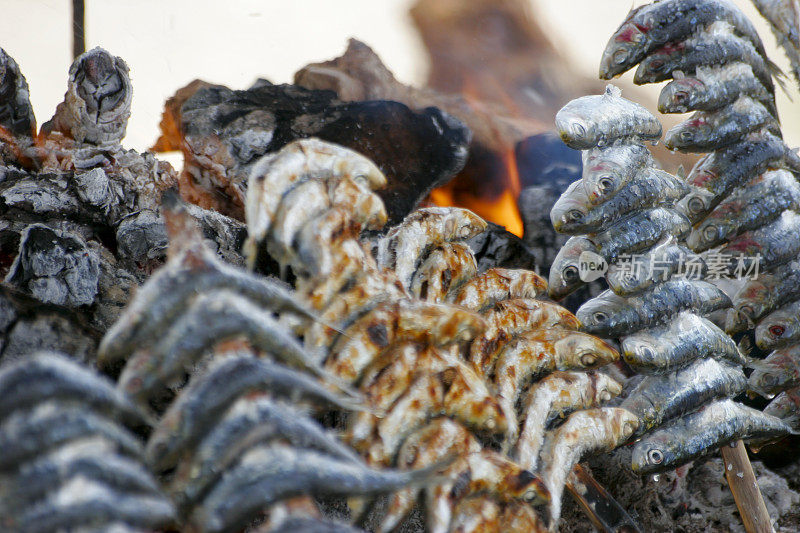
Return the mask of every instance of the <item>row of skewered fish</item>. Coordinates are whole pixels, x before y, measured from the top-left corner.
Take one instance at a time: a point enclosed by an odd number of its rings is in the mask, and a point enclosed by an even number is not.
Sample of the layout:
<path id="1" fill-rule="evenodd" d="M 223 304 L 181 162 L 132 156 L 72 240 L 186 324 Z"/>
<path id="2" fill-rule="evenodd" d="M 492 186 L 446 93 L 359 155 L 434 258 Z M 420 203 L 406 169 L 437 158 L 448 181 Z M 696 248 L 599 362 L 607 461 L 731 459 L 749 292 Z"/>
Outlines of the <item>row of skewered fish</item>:
<path id="1" fill-rule="evenodd" d="M 636 83 L 673 80 L 663 88 L 659 98 L 659 110 L 665 113 L 696 112 L 687 120 L 668 131 L 664 141 L 669 148 L 689 152 L 709 152 L 695 166 L 685 180 L 691 191 L 678 203 L 681 210 L 694 224 L 685 244 L 697 253 L 728 255 L 737 254 L 759 259 L 758 270 L 748 277 L 734 295 L 723 326 L 728 334 L 735 335 L 751 330 L 740 345 L 747 354 L 755 355 L 755 347 L 769 354 L 763 359 L 753 359 L 748 365 L 754 369 L 748 380 L 748 389 L 769 398 L 782 393 L 764 412 L 781 416 L 797 430 L 797 416 L 785 407 L 797 399 L 800 382 L 797 322 L 800 294 L 798 259 L 800 253 L 798 203 L 800 196 L 800 157 L 782 141 L 775 103 L 773 77 L 781 74 L 765 55 L 762 43 L 749 20 L 727 1 L 671 2 L 651 4 L 632 12 L 610 41 L 603 58 L 601 77 L 609 78 L 638 64 Z M 776 29 L 797 73 L 797 37 L 800 25 L 796 2 L 755 2 L 761 11 Z M 674 14 L 679 22 L 698 15 L 705 13 L 689 30 L 667 21 Z"/>

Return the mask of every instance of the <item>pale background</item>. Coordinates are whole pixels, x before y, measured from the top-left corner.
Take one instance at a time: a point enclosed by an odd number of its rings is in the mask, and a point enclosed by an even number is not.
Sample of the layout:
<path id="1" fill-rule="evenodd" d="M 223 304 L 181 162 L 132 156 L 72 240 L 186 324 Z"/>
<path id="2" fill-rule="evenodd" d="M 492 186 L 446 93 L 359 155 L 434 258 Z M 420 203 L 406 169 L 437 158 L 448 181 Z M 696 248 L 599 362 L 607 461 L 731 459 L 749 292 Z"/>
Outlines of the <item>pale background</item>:
<path id="1" fill-rule="evenodd" d="M 277 83 L 290 82 L 294 72 L 307 63 L 336 57 L 342 53 L 348 37 L 356 37 L 371 45 L 401 81 L 418 85 L 425 81 L 427 65 L 422 45 L 407 13 L 414 0 L 229 0 L 225 2 L 206 0 L 86 0 L 87 49 L 99 45 L 124 58 L 130 67 L 134 89 L 133 110 L 125 145 L 142 151 L 155 141 L 164 100 L 195 77 L 243 89 L 259 76 Z M 49 119 L 64 93 L 71 52 L 71 2 L 67 0 L 0 0 L 0 45 L 17 60 L 30 85 L 31 97 L 39 124 Z M 530 0 L 557 47 L 576 67 L 594 78 L 605 43 L 632 6 L 631 0 Z M 800 146 L 800 92 L 790 80 L 793 104 L 782 91 L 778 96 L 778 106 L 788 144 Z M 785 69 L 788 63 L 764 21 L 747 0 L 736 0 L 756 25 L 773 60 Z M 656 96 L 661 84 L 646 87 Z"/>

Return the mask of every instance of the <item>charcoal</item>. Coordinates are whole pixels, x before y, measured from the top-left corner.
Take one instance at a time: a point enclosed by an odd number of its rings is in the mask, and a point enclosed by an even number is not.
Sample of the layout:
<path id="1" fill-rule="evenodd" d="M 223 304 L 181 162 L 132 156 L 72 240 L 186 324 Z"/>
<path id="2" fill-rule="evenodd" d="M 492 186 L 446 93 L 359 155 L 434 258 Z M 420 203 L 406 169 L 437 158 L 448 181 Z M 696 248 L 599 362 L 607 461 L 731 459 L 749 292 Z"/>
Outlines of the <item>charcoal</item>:
<path id="1" fill-rule="evenodd" d="M 0 125 L 6 133 L 16 137 L 33 137 L 36 127 L 36 121 L 30 101 L 29 91 L 27 82 L 14 59 L 7 55 L 4 50 L 0 47 Z M 0 141 L 5 140 L 0 137 Z"/>
<path id="2" fill-rule="evenodd" d="M 486 230 L 466 242 L 475 256 L 479 273 L 494 267 L 527 269 L 538 272 L 539 268 L 533 251 L 527 246 L 523 240 L 508 231 L 502 226 L 489 222 Z"/>
<path id="3" fill-rule="evenodd" d="M 181 128 L 184 135 L 185 170 L 181 178 L 181 191 L 184 197 L 205 208 L 214 208 L 229 216 L 241 219 L 244 194 L 249 169 L 260 156 L 272 152 L 299 138 L 316 137 L 356 150 L 373 160 L 389 179 L 389 186 L 378 193 L 387 205 L 389 224 L 398 223 L 435 187 L 449 181 L 464 165 L 470 140 L 470 131 L 458 120 L 435 108 L 426 108 L 416 112 L 401 103 L 388 101 L 340 102 L 332 91 L 302 89 L 296 86 L 258 84 L 246 91 L 236 91 L 216 86 L 200 89 L 186 101 L 181 111 Z"/>

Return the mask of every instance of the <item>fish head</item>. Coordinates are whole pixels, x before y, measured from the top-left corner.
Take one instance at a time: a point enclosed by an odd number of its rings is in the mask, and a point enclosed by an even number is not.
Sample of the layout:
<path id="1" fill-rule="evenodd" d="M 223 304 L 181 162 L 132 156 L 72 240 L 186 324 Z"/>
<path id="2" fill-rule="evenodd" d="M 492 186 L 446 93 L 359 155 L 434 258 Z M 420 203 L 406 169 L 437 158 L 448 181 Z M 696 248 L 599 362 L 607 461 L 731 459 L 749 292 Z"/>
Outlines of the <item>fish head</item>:
<path id="1" fill-rule="evenodd" d="M 749 306 L 745 305 L 742 310 L 737 308 L 729 309 L 726 313 L 724 329 L 728 335 L 733 335 L 744 331 L 751 328 L 755 325 L 750 318 Z"/>
<path id="2" fill-rule="evenodd" d="M 446 312 L 440 314 L 433 320 L 429 322 L 430 326 L 429 329 L 433 338 L 450 339 L 450 342 L 466 342 L 473 339 L 482 333 L 487 329 L 487 324 L 485 319 L 477 313 L 451 306 L 446 306 L 442 305 L 441 307 L 446 308 Z"/>
<path id="3" fill-rule="evenodd" d="M 713 132 L 713 126 L 707 119 L 705 115 L 699 115 L 681 123 L 670 129 L 666 134 L 664 140 L 665 146 L 670 150 L 686 150 L 691 151 L 697 143 L 705 142 L 712 138 Z"/>
<path id="4" fill-rule="evenodd" d="M 754 369 L 748 380 L 748 389 L 755 392 L 769 399 L 773 397 L 784 388 L 787 378 L 782 368 L 778 365 L 770 364 L 763 361 L 753 361 L 749 366 Z"/>
<path id="5" fill-rule="evenodd" d="M 762 319 L 756 327 L 755 334 L 756 345 L 763 350 L 769 350 L 781 346 L 798 336 L 798 317 L 792 317 L 792 308 L 785 310 L 779 310 L 774 312 Z"/>
<path id="6" fill-rule="evenodd" d="M 596 247 L 587 237 L 571 237 L 558 252 L 551 266 L 549 277 L 549 294 L 551 298 L 558 300 L 575 291 L 585 283 L 580 277 L 579 262 L 580 255 L 585 251 L 598 252 Z"/>
<path id="7" fill-rule="evenodd" d="M 653 51 L 640 61 L 634 76 L 634 83 L 638 85 L 659 82 L 669 78 L 674 64 L 676 60 L 683 52 L 683 46 L 677 45 L 669 44 Z"/>
<path id="8" fill-rule="evenodd" d="M 712 209 L 715 196 L 712 192 L 702 188 L 694 187 L 691 191 L 679 201 L 675 205 L 676 210 L 685 216 L 694 224 L 700 220 Z M 693 251 L 696 250 L 690 246 Z"/>
<path id="9" fill-rule="evenodd" d="M 546 503 L 550 501 L 551 497 L 550 493 L 541 477 L 527 470 L 523 470 L 507 475 L 503 481 L 504 488 L 503 492 L 522 500 L 531 505 L 538 505 Z"/>
<path id="10" fill-rule="evenodd" d="M 620 395 L 623 389 L 622 384 L 607 374 L 600 372 L 596 373 L 595 394 L 595 401 L 599 403 L 602 402 L 606 402 Z"/>
<path id="11" fill-rule="evenodd" d="M 635 312 L 625 299 L 614 294 L 609 290 L 584 303 L 576 312 L 576 316 L 582 325 L 583 331 L 595 335 L 600 335 L 606 337 L 613 337 L 627 330 L 629 324 L 633 323 Z"/>
<path id="12" fill-rule="evenodd" d="M 118 388 L 139 404 L 147 404 L 150 394 L 158 387 L 159 381 L 159 368 L 160 359 L 151 350 L 141 350 L 128 360 L 118 380 Z"/>
<path id="13" fill-rule="evenodd" d="M 446 412 L 477 432 L 492 435 L 503 435 L 507 433 L 509 428 L 509 421 L 501 404 L 491 393 L 482 378 L 466 364 L 457 364 L 443 372 L 443 380 L 449 384 L 444 400 Z"/>
<path id="14" fill-rule="evenodd" d="M 625 72 L 645 57 L 647 51 L 644 46 L 647 40 L 646 29 L 632 22 L 628 21 L 623 23 L 611 37 L 604 50 L 600 61 L 599 78 L 608 80 Z"/>
<path id="15" fill-rule="evenodd" d="M 697 226 L 693 227 L 686 241 L 687 246 L 692 250 L 696 252 L 701 252 L 720 244 L 724 241 L 728 232 L 728 225 L 725 220 L 713 216 L 714 212 L 710 216 L 705 219 Z"/>
<path id="16" fill-rule="evenodd" d="M 694 77 L 686 77 L 678 78 L 676 71 L 674 74 L 676 78 L 662 89 L 658 101 L 658 110 L 662 113 L 685 113 L 695 108 L 699 99 L 698 96 L 704 93 L 707 89 L 706 85 L 701 80 Z"/>
<path id="17" fill-rule="evenodd" d="M 554 204 L 550 214 L 552 225 L 557 232 L 566 232 L 579 231 L 583 229 L 582 223 L 583 219 L 588 213 L 590 205 L 589 199 L 585 189 L 583 180 L 579 179 L 568 187 L 567 189 Z"/>
<path id="18" fill-rule="evenodd" d="M 657 339 L 651 335 L 644 333 L 638 333 L 625 338 L 622 342 L 622 355 L 624 360 L 633 368 L 643 368 L 650 369 L 663 368 L 669 364 L 667 353 L 669 349 L 670 339 Z"/>
<path id="19" fill-rule="evenodd" d="M 630 181 L 631 175 L 630 163 L 600 156 L 596 157 L 588 156 L 584 164 L 582 178 L 584 182 L 584 191 L 592 205 L 598 205 L 609 200 Z"/>
<path id="20" fill-rule="evenodd" d="M 571 148 L 581 150 L 595 147 L 598 143 L 598 138 L 601 134 L 596 123 L 588 115 L 584 110 L 587 102 L 582 99 L 592 97 L 583 97 L 572 101 L 566 105 L 556 114 L 555 121 L 556 130 L 559 136 L 564 143 Z"/>
<path id="21" fill-rule="evenodd" d="M 598 367 L 618 360 L 619 354 L 615 348 L 605 341 L 596 337 L 578 332 L 573 332 L 555 342 L 555 350 L 559 360 L 565 361 L 569 368 L 586 369 Z"/>
<path id="22" fill-rule="evenodd" d="M 659 431 L 646 437 L 635 444 L 632 451 L 631 466 L 632 470 L 638 474 L 649 474 L 669 469 L 671 465 L 675 464 L 678 459 L 676 451 L 676 447 L 681 445 L 680 439 L 669 435 L 667 431 Z"/>

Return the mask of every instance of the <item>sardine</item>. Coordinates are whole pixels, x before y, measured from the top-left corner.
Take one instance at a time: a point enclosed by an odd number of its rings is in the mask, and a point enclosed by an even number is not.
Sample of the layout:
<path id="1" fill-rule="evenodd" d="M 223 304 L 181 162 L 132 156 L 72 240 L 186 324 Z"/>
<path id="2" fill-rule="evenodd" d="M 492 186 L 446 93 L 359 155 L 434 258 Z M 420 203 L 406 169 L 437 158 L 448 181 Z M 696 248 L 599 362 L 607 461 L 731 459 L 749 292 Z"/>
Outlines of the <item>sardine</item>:
<path id="1" fill-rule="evenodd" d="M 131 494 L 116 490 L 102 483 L 81 477 L 77 477 L 62 486 L 47 499 L 20 512 L 17 524 L 10 525 L 12 530 L 21 533 L 29 533 L 45 531 L 81 531 L 95 526 L 102 531 L 114 531 L 107 524 L 121 523 L 139 530 L 158 530 L 169 529 L 175 524 L 176 516 L 174 507 L 167 497 L 157 495 Z"/>
<path id="2" fill-rule="evenodd" d="M 576 410 L 593 408 L 619 395 L 622 391 L 622 386 L 608 375 L 598 372 L 554 372 L 531 386 L 523 403 L 523 423 L 517 443 L 514 456 L 521 466 L 532 471 L 537 471 L 539 456 L 547 424 L 557 418 L 562 418 Z"/>
<path id="3" fill-rule="evenodd" d="M 130 116 L 133 90 L 129 75 L 129 68 L 122 58 L 113 56 L 104 49 L 97 47 L 78 56 L 70 67 L 68 87 L 63 101 L 57 107 L 54 116 L 47 122 L 43 124 L 41 130 L 46 134 L 57 131 L 78 142 L 98 145 L 119 143 L 125 135 L 128 120 Z"/>
<path id="4" fill-rule="evenodd" d="M 717 21 L 723 21 L 731 26 L 734 32 L 748 40 L 757 52 L 766 57 L 761 40 L 749 19 L 733 4 L 724 0 L 674 0 L 667 2 L 656 2 L 633 9 L 610 39 L 602 55 L 600 67 L 600 79 L 610 79 L 628 70 L 641 61 L 657 48 L 670 42 L 684 39 L 696 32 L 698 28 L 706 27 Z"/>
<path id="5" fill-rule="evenodd" d="M 676 419 L 666 426 L 644 437 L 633 446 L 631 467 L 636 474 L 647 474 L 674 469 L 733 441 L 773 437 L 789 434 L 793 431 L 779 419 L 727 399 L 706 405 L 699 411 Z"/>
<path id="6" fill-rule="evenodd" d="M 486 330 L 486 323 L 480 315 L 451 305 L 431 303 L 414 300 L 402 300 L 394 302 L 382 304 L 357 320 L 349 327 L 333 347 L 325 365 L 327 371 L 349 383 L 356 381 L 366 367 L 372 361 L 391 344 L 402 341 L 412 341 L 429 342 L 437 346 L 468 341 Z"/>
<path id="7" fill-rule="evenodd" d="M 786 346 L 800 340 L 800 299 L 788 304 L 769 314 L 762 319 L 757 325 L 755 331 L 755 342 L 759 349 L 766 351 Z"/>
<path id="8" fill-rule="evenodd" d="M 693 229 L 686 242 L 688 246 L 697 252 L 701 252 L 730 240 L 741 232 L 753 230 L 774 220 L 785 210 L 800 210 L 800 186 L 791 173 L 785 170 L 776 170 L 767 172 L 752 180 L 745 186 L 736 189 L 712 211 Z"/>
<path id="9" fill-rule="evenodd" d="M 40 352 L 28 357 L 11 362 L 0 368 L 0 420 L 10 415 L 17 409 L 29 408 L 45 400 L 71 400 L 80 401 L 87 411 L 92 410 L 118 418 L 135 428 L 151 423 L 143 412 L 132 403 L 129 398 L 116 389 L 110 380 L 83 366 L 77 362 L 55 353 L 47 352 Z"/>
<path id="10" fill-rule="evenodd" d="M 188 458 L 181 462 L 169 488 L 173 496 L 177 496 L 181 506 L 190 505 L 202 498 L 206 492 L 233 463 L 252 446 L 266 442 L 283 441 L 297 448 L 310 449 L 326 454 L 340 461 L 348 461 L 359 465 L 362 461 L 353 450 L 340 442 L 315 421 L 289 405 L 276 402 L 265 396 L 240 398 L 217 424 L 201 441 L 194 452 Z"/>
<path id="11" fill-rule="evenodd" d="M 159 495 L 160 491 L 158 484 L 149 472 L 136 460 L 114 453 L 113 445 L 101 438 L 96 439 L 88 438 L 63 445 L 51 452 L 28 463 L 22 464 L 17 472 L 0 477 L 0 511 L 4 514 L 15 512 L 47 497 L 48 494 L 75 478 L 80 477 L 101 483 L 113 489 L 127 493 Z"/>
<path id="12" fill-rule="evenodd" d="M 668 421 L 693 411 L 710 401 L 736 396 L 747 388 L 747 379 L 740 367 L 717 362 L 713 359 L 700 359 L 681 369 L 666 374 L 646 376 L 619 406 L 637 415 L 640 421 L 638 433 L 643 433 Z"/>
<path id="13" fill-rule="evenodd" d="M 665 282 L 642 294 L 625 299 L 607 291 L 582 305 L 576 314 L 584 329 L 589 333 L 606 337 L 617 337 L 631 334 L 641 329 L 663 323 L 682 311 L 690 310 L 702 315 L 721 309 L 729 307 L 731 303 L 729 297 L 717 287 L 705 281 L 692 281 L 676 279 Z"/>
<path id="14" fill-rule="evenodd" d="M 580 277 L 580 256 L 584 252 L 598 253 L 598 247 L 585 236 L 574 236 L 569 238 L 558 252 L 551 266 L 549 276 L 549 297 L 558 300 L 564 298 L 585 284 Z"/>
<path id="15" fill-rule="evenodd" d="M 668 43 L 654 51 L 641 61 L 634 75 L 634 83 L 638 84 L 653 83 L 670 79 L 673 72 L 694 73 L 697 66 L 716 65 L 734 62 L 743 62 L 750 65 L 755 76 L 770 92 L 774 91 L 772 76 L 780 74 L 780 70 L 749 41 L 738 36 L 726 22 L 718 21 L 706 29 L 683 41 Z"/>
<path id="16" fill-rule="evenodd" d="M 533 271 L 518 269 L 509 269 L 496 267 L 489 269 L 466 282 L 447 298 L 449 302 L 477 312 L 483 312 L 501 300 L 524 298 L 533 299 L 543 295 L 547 290 L 547 281 Z"/>
<path id="17" fill-rule="evenodd" d="M 708 320 L 690 312 L 682 312 L 665 325 L 646 330 L 639 331 L 622 339 L 622 355 L 630 367 L 642 374 L 661 374 L 679 369 L 696 360 L 723 359 L 733 364 L 742 365 L 746 362 L 733 340 Z"/>
<path id="18" fill-rule="evenodd" d="M 416 297 L 429 302 L 443 302 L 450 291 L 477 275 L 477 264 L 469 246 L 463 243 L 446 243 L 432 251 L 415 272 L 411 283 L 410 290 Z"/>
<path id="19" fill-rule="evenodd" d="M 665 135 L 664 144 L 669 150 L 678 150 L 684 152 L 709 152 L 720 149 L 739 140 L 747 134 L 762 129 L 780 137 L 780 126 L 777 120 L 764 105 L 746 96 L 742 96 L 733 103 L 723 108 L 711 112 L 697 111 L 687 120 L 671 128 Z"/>
<path id="20" fill-rule="evenodd" d="M 775 397 L 763 410 L 764 413 L 781 419 L 791 427 L 796 430 L 800 430 L 800 388 L 794 388 L 782 392 Z"/>
<path id="21" fill-rule="evenodd" d="M 243 528 L 264 508 L 277 501 L 296 495 L 309 494 L 320 496 L 347 495 L 366 495 L 390 492 L 411 484 L 428 484 L 436 472 L 442 468 L 440 464 L 424 469 L 413 471 L 376 471 L 354 463 L 335 460 L 329 456 L 310 450 L 296 450 L 283 445 L 256 446 L 243 455 L 236 466 L 226 472 L 193 513 L 192 522 L 209 532 L 226 531 Z"/>
<path id="22" fill-rule="evenodd" d="M 417 469 L 429 466 L 438 462 L 449 456 L 455 456 L 459 458 L 451 467 L 464 460 L 467 456 L 482 451 L 481 443 L 463 426 L 445 417 L 441 417 L 433 420 L 410 435 L 403 444 L 398 454 L 397 466 L 403 469 Z M 388 509 L 376 531 L 387 533 L 394 530 L 415 505 L 420 488 L 416 487 L 406 487 L 394 493 L 389 500 Z"/>
<path id="23" fill-rule="evenodd" d="M 544 533 L 548 531 L 544 523 L 531 506 L 523 502 L 515 501 L 507 503 L 504 507 L 500 520 L 501 531 L 506 532 L 513 532 Z"/>
<path id="24" fill-rule="evenodd" d="M 216 291 L 198 296 L 191 305 L 166 334 L 151 348 L 146 348 L 127 364 L 119 378 L 118 387 L 140 403 L 146 403 L 151 396 L 170 384 L 184 372 L 191 371 L 205 353 L 220 341 L 244 336 L 255 349 L 262 350 L 290 364 L 335 382 L 300 344 L 270 313 L 229 291 Z"/>
<path id="25" fill-rule="evenodd" d="M 491 369 L 496 358 L 507 342 L 515 336 L 531 330 L 551 328 L 577 329 L 581 326 L 575 315 L 559 305 L 543 301 L 527 299 L 517 299 L 498 302 L 492 310 L 485 315 L 488 327 L 484 335 L 475 339 L 470 347 L 469 359 L 479 371 L 486 375 Z"/>
<path id="26" fill-rule="evenodd" d="M 17 411 L 0 424 L 0 445 L 3 452 L 0 456 L 0 470 L 19 467 L 20 464 L 47 452 L 58 446 L 80 439 L 92 437 L 101 437 L 111 442 L 119 453 L 137 458 L 142 452 L 143 446 L 135 435 L 120 425 L 105 417 L 87 410 L 81 405 L 60 405 L 54 401 L 47 401 L 33 408 Z"/>
<path id="27" fill-rule="evenodd" d="M 559 110 L 555 118 L 556 129 L 563 142 L 571 148 L 582 150 L 611 144 L 619 139 L 640 140 L 656 140 L 661 136 L 662 128 L 658 119 L 644 107 L 621 96 L 621 89 L 609 84 L 603 95 L 589 95 L 572 100 Z"/>
<path id="28" fill-rule="evenodd" d="M 647 172 L 648 168 L 655 166 L 655 161 L 645 145 L 637 143 L 621 142 L 609 146 L 593 148 L 583 152 L 583 166 L 582 177 L 589 200 L 593 205 L 597 205 L 610 199 L 641 172 Z"/>
<path id="29" fill-rule="evenodd" d="M 448 531 L 452 533 L 474 533 L 478 532 L 489 533 L 502 533 L 500 521 L 501 513 L 501 505 L 486 495 L 477 495 L 462 499 L 457 503 L 452 513 L 452 517 Z"/>
<path id="30" fill-rule="evenodd" d="M 760 273 L 756 279 L 748 279 L 735 295 L 733 299 L 733 308 L 728 311 L 726 316 L 725 329 L 728 334 L 734 334 L 754 327 L 759 320 L 785 303 L 800 298 L 800 264 L 796 259 L 779 267 L 767 274 Z"/>
<path id="31" fill-rule="evenodd" d="M 254 265 L 258 244 L 266 238 L 284 194 L 298 181 L 311 176 L 345 176 L 372 189 L 380 189 L 387 184 L 386 178 L 374 163 L 365 157 L 347 148 L 313 138 L 297 140 L 283 147 L 280 151 L 268 154 L 259 159 L 251 168 L 244 207 L 249 234 L 244 246 L 244 253 L 250 266 Z"/>
<path id="32" fill-rule="evenodd" d="M 547 434 L 542 452 L 542 478 L 551 496 L 549 508 L 551 525 L 557 524 L 560 517 L 561 505 L 561 498 L 567 477 L 575 465 L 585 454 L 612 450 L 627 441 L 637 429 L 639 422 L 634 414 L 620 408 L 595 408 L 572 413 L 562 425 Z"/>
<path id="33" fill-rule="evenodd" d="M 556 231 L 561 233 L 574 234 L 585 233 L 585 231 L 575 231 L 574 224 L 580 225 L 583 219 L 590 210 L 592 205 L 586 192 L 585 185 L 582 178 L 571 183 L 560 196 L 556 201 L 551 209 L 550 216 L 551 223 Z"/>
<path id="34" fill-rule="evenodd" d="M 758 260 L 760 271 L 768 271 L 776 266 L 794 259 L 800 254 L 800 215 L 792 211 L 784 211 L 778 219 L 763 227 L 745 232 L 732 239 L 721 249 L 720 254 L 733 257 L 728 270 L 738 276 L 744 275 L 749 269 L 752 262 Z"/>
<path id="35" fill-rule="evenodd" d="M 484 380 L 471 366 L 455 360 L 451 367 L 443 372 L 443 380 L 446 386 L 446 390 L 443 402 L 445 414 L 456 420 L 461 422 L 473 431 L 484 436 L 493 436 L 506 434 L 509 430 L 512 423 L 516 424 L 515 417 L 509 415 L 508 411 L 504 410 L 500 399 L 493 394 Z"/>
<path id="36" fill-rule="evenodd" d="M 751 134 L 743 141 L 713 153 L 697 162 L 687 177 L 687 183 L 701 190 L 691 192 L 677 204 L 682 211 L 694 224 L 715 207 L 736 187 L 742 186 L 753 178 L 769 169 L 785 165 L 789 170 L 800 171 L 800 157 L 783 144 L 781 139 L 766 132 L 765 134 Z"/>
<path id="37" fill-rule="evenodd" d="M 194 446 L 211 428 L 237 399 L 251 394 L 266 392 L 278 398 L 285 398 L 293 402 L 314 402 L 349 410 L 363 408 L 353 400 L 330 392 L 325 386 L 308 375 L 273 362 L 246 354 L 215 358 L 203 372 L 196 374 L 169 407 L 149 438 L 145 452 L 145 460 L 152 471 L 162 472 L 175 466 L 183 453 Z"/>
<path id="38" fill-rule="evenodd" d="M 593 207 L 586 200 L 585 209 L 578 205 L 573 205 L 557 218 L 552 220 L 555 230 L 564 233 L 575 234 L 582 233 L 600 233 L 625 216 L 641 209 L 663 205 L 670 205 L 685 195 L 690 190 L 683 182 L 666 172 L 653 168 L 649 168 L 636 175 L 634 179 L 607 202 Z M 551 219 L 556 212 L 557 202 L 551 213 Z"/>
<path id="39" fill-rule="evenodd" d="M 391 229 L 378 243 L 377 257 L 379 266 L 394 269 L 398 278 L 408 287 L 417 264 L 425 252 L 432 247 L 446 242 L 466 240 L 484 231 L 488 225 L 484 220 L 467 209 L 457 208 L 433 207 L 415 210 L 398 225 Z"/>
<path id="40" fill-rule="evenodd" d="M 296 257 L 292 265 L 298 270 L 311 277 L 318 277 L 323 278 L 331 274 L 335 267 L 338 254 L 337 250 L 344 241 L 356 239 L 361 229 L 350 213 L 350 209 L 343 207 L 334 207 L 311 219 L 302 226 L 296 237 L 293 247 L 296 252 Z"/>
<path id="41" fill-rule="evenodd" d="M 284 284 L 275 280 L 250 274 L 243 270 L 224 263 L 212 252 L 203 245 L 189 247 L 169 259 L 167 265 L 156 272 L 138 290 L 119 318 L 105 335 L 98 349 L 98 363 L 101 367 L 112 368 L 118 366 L 136 349 L 141 348 L 143 343 L 150 344 L 165 333 L 198 295 L 197 287 L 203 287 L 204 292 L 225 288 L 249 299 L 255 304 L 279 312 L 289 312 L 305 318 L 316 318 L 315 314 L 303 304 L 299 297 Z"/>
<path id="42" fill-rule="evenodd" d="M 614 293 L 621 296 L 629 296 L 640 293 L 651 288 L 654 284 L 665 281 L 673 277 L 679 275 L 689 280 L 702 279 L 705 275 L 707 268 L 702 257 L 694 253 L 684 246 L 678 243 L 674 236 L 671 235 L 662 240 L 649 250 L 636 254 L 620 256 L 618 262 L 609 265 L 606 275 L 606 281 Z"/>
<path id="43" fill-rule="evenodd" d="M 795 80 L 800 84 L 800 2 L 796 0 L 752 0 L 762 16 L 769 21 L 772 31 L 778 43 L 783 49 L 790 62 Z"/>
<path id="44" fill-rule="evenodd" d="M 696 67 L 694 76 L 683 76 L 673 71 L 674 80 L 661 89 L 658 101 L 658 108 L 661 113 L 683 113 L 694 110 L 707 111 L 715 111 L 733 103 L 742 96 L 748 96 L 760 102 L 770 113 L 773 117 L 777 117 L 774 95 L 756 78 L 750 65 L 740 62 L 734 62 L 721 65 L 701 66 Z"/>
<path id="45" fill-rule="evenodd" d="M 800 385 L 800 344 L 794 344 L 774 351 L 763 360 L 752 360 L 748 365 L 753 370 L 748 379 L 748 389 L 770 399 L 780 392 Z"/>
<path id="46" fill-rule="evenodd" d="M 691 227 L 689 220 L 681 213 L 675 210 L 668 208 L 657 207 L 636 212 L 614 223 L 603 231 L 590 237 L 591 241 L 596 245 L 601 256 L 611 263 L 616 262 L 620 255 L 635 253 L 649 248 L 670 234 L 678 239 L 682 239 L 689 234 Z"/>

